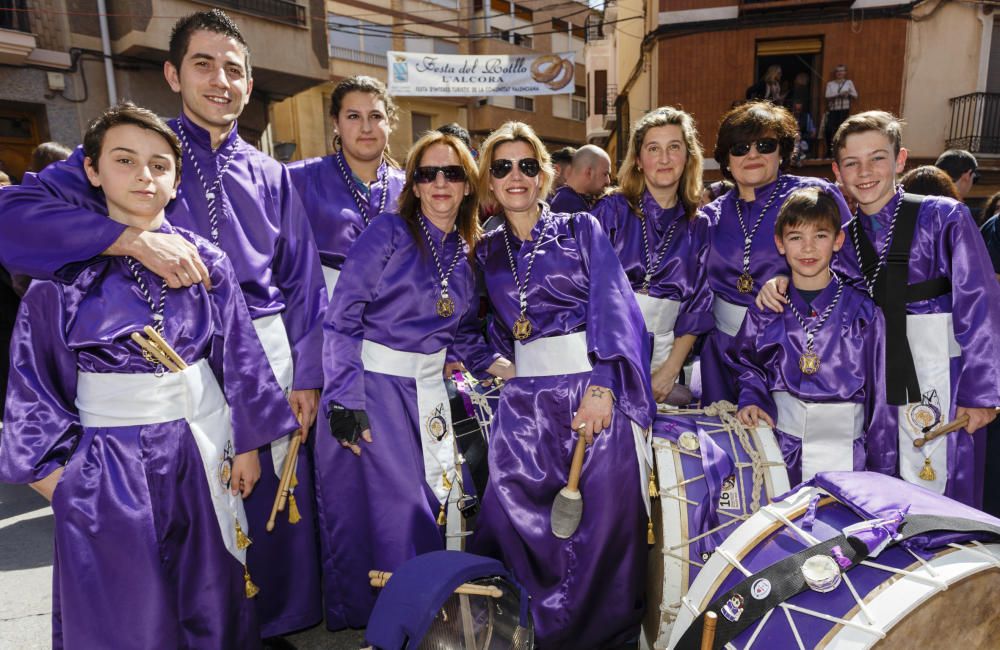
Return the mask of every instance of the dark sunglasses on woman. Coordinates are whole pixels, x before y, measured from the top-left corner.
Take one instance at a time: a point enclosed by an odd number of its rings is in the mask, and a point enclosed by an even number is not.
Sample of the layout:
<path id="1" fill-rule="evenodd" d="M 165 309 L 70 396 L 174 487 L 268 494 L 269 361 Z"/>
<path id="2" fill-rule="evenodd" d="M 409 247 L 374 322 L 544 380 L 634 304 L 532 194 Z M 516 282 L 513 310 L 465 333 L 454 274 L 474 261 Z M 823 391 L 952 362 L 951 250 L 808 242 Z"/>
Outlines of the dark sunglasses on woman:
<path id="1" fill-rule="evenodd" d="M 758 153 L 764 155 L 773 153 L 777 150 L 779 143 L 778 139 L 774 138 L 762 138 L 755 141 L 735 143 L 731 145 L 729 152 L 731 156 L 740 157 L 747 155 L 749 153 L 751 146 L 755 146 Z"/>
<path id="2" fill-rule="evenodd" d="M 436 180 L 438 173 L 442 173 L 446 181 L 451 182 L 463 182 L 467 180 L 466 170 L 460 165 L 449 165 L 447 166 L 419 166 L 414 171 L 413 177 L 415 182 L 421 184 L 426 184 L 434 182 Z"/>
<path id="3" fill-rule="evenodd" d="M 490 166 L 490 171 L 492 176 L 497 179 L 503 179 L 512 171 L 515 161 L 507 159 L 495 159 Z M 541 168 L 539 161 L 534 158 L 523 158 L 516 162 L 522 174 L 530 178 L 537 176 L 540 172 Z"/>

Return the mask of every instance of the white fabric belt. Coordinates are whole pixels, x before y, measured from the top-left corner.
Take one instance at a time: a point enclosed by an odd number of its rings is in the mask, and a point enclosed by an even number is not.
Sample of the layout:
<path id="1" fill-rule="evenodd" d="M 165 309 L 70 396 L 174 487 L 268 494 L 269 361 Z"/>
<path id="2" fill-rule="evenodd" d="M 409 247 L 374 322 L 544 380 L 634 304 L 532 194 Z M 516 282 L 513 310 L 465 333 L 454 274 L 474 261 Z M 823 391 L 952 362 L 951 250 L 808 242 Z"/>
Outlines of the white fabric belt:
<path id="1" fill-rule="evenodd" d="M 538 377 L 564 375 L 589 372 L 593 369 L 589 359 L 586 331 L 563 335 L 540 338 L 527 343 L 515 342 L 514 348 L 515 356 L 515 372 L 518 377 Z"/>
<path id="2" fill-rule="evenodd" d="M 322 270 L 328 294 L 328 299 L 332 298 L 332 295 L 340 275 L 340 270 L 323 265 Z"/>
<path id="3" fill-rule="evenodd" d="M 252 322 L 278 384 L 287 398 L 290 392 L 293 381 L 293 365 L 291 349 L 286 330 L 280 313 L 254 319 Z M 280 479 L 283 468 L 293 433 L 271 442 L 270 449 L 274 473 Z M 295 488 L 289 488 L 292 493 Z"/>
<path id="4" fill-rule="evenodd" d="M 861 437 L 864 431 L 864 408 L 862 404 L 846 402 L 818 403 L 803 401 L 786 392 L 778 391 L 772 393 L 777 409 L 775 428 L 802 441 L 802 481 L 808 480 L 821 471 L 854 471 L 853 441 Z"/>
<path id="5" fill-rule="evenodd" d="M 747 307 L 737 305 L 728 302 L 722 299 L 716 294 L 713 300 L 713 313 L 715 320 L 716 328 L 726 334 L 732 337 L 736 335 L 741 327 L 747 311 Z"/>
<path id="6" fill-rule="evenodd" d="M 675 338 L 674 329 L 681 305 L 679 301 L 663 298 L 657 298 L 644 294 L 637 293 L 636 298 L 642 312 L 647 329 L 654 337 L 653 353 L 651 360 L 652 371 L 656 370 L 665 362 L 671 351 Z"/>
<path id="7" fill-rule="evenodd" d="M 246 563 L 246 551 L 237 547 L 235 521 L 248 536 L 249 529 L 241 497 L 232 495 L 229 488 L 234 453 L 232 422 L 228 404 L 207 361 L 202 359 L 180 373 L 154 374 L 96 373 L 79 372 L 76 403 L 82 426 L 96 428 L 147 425 L 186 419 L 199 450 L 222 539 L 230 553 L 242 563 Z"/>
<path id="8" fill-rule="evenodd" d="M 453 485 L 457 484 L 456 452 L 450 404 L 444 380 L 443 371 L 446 358 L 446 348 L 432 354 L 400 351 L 369 340 L 362 341 L 361 357 L 365 371 L 414 379 L 416 384 L 418 413 L 425 479 L 440 503 L 444 504 Z"/>

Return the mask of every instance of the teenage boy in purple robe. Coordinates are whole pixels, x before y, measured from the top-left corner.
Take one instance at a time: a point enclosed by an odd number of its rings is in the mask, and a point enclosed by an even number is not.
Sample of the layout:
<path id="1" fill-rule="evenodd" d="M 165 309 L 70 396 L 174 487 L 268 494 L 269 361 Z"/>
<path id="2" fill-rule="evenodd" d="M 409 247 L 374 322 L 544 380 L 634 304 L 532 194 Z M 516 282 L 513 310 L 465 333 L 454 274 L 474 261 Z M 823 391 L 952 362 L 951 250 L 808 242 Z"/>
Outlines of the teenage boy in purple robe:
<path id="1" fill-rule="evenodd" d="M 183 113 L 169 124 L 180 140 L 190 172 L 184 175 L 175 201 L 166 209 L 169 222 L 199 234 L 221 247 L 232 262 L 250 313 L 274 373 L 303 426 L 299 435 L 305 436 L 315 417 L 321 380 L 322 315 L 327 301 L 318 256 L 306 216 L 285 168 L 238 137 L 236 120 L 246 105 L 252 88 L 249 50 L 237 26 L 221 11 L 213 10 L 184 17 L 174 27 L 164 74 L 171 89 L 181 95 Z M 108 255 L 131 255 L 175 287 L 210 281 L 193 248 L 173 235 L 144 232 L 107 219 L 103 198 L 86 182 L 79 150 L 68 161 L 53 164 L 18 187 L 0 193 L 0 263 L 13 272 L 70 282 L 85 268 Z M 300 522 L 280 521 L 272 534 L 260 534 L 248 553 L 250 570 L 262 590 L 257 602 L 263 634 L 270 637 L 313 625 L 321 620 L 318 553 L 315 531 L 311 455 L 305 444 L 298 452 L 296 502 Z M 268 519 L 289 443 L 286 436 L 261 454 L 262 479 L 246 506 L 250 522 L 260 531 Z"/>
<path id="2" fill-rule="evenodd" d="M 738 417 L 748 426 L 757 426 L 762 420 L 775 430 L 793 486 L 821 471 L 866 469 L 893 475 L 896 469 L 895 438 L 884 399 L 884 319 L 868 295 L 832 274 L 829 262 L 845 242 L 837 202 L 825 189 L 807 188 L 794 191 L 783 205 L 775 223 L 774 238 L 778 250 L 787 260 L 791 273 L 788 308 L 782 314 L 751 307 L 731 350 L 740 390 Z"/>
<path id="3" fill-rule="evenodd" d="M 884 111 L 870 111 L 849 117 L 834 135 L 835 173 L 843 189 L 859 204 L 855 217 L 847 227 L 848 237 L 833 267 L 843 276 L 851 277 L 859 287 L 865 288 L 884 312 L 886 324 L 886 392 L 894 427 L 898 427 L 899 473 L 904 479 L 973 506 L 981 506 L 985 457 L 985 426 L 995 419 L 1000 393 L 1000 292 L 985 247 L 966 206 L 950 198 L 904 195 L 896 183 L 896 175 L 903 170 L 908 155 L 901 142 L 901 122 Z M 965 416 L 970 419 L 964 429 L 917 447 L 913 441 L 943 424 Z M 787 281 L 781 278 L 767 284 L 760 297 L 761 303 L 779 311 L 788 301 L 779 294 Z"/>
<path id="4" fill-rule="evenodd" d="M 178 233 L 197 248 L 214 286 L 210 292 L 201 284 L 174 290 L 130 256 L 103 257 L 80 272 L 71 283 L 35 280 L 22 301 L 13 342 L 13 361 L 0 453 L 0 481 L 29 483 L 51 501 L 55 517 L 53 647 L 258 647 L 260 640 L 251 579 L 245 567 L 247 534 L 258 540 L 265 531 L 249 527 L 242 505 L 261 475 L 257 448 L 298 428 L 252 326 L 232 266 L 221 250 L 191 232 L 174 228 L 164 220 L 164 206 L 175 196 L 183 157 L 177 136 L 150 111 L 127 104 L 109 110 L 89 127 L 77 164 L 106 200 L 106 211 L 113 222 L 150 232 Z M 152 325 L 188 366 L 183 372 L 167 372 L 129 337 Z M 122 579 L 122 561 L 127 562 L 127 579 Z"/>

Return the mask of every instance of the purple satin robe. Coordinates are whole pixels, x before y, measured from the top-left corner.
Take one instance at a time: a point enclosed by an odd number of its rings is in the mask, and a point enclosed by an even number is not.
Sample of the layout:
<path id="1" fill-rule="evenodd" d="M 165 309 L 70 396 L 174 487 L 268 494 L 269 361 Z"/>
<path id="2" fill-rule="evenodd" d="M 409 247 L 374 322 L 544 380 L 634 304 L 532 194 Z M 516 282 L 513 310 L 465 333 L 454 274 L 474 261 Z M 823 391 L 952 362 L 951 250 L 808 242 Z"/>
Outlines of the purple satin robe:
<path id="1" fill-rule="evenodd" d="M 916 229 L 911 247 L 908 279 L 911 284 L 946 276 L 951 281 L 951 293 L 937 298 L 907 305 L 907 314 L 952 313 L 955 337 L 961 349 L 961 355 L 951 361 L 951 405 L 941 405 L 947 409 L 947 421 L 954 419 L 956 406 L 977 407 L 1000 407 L 1000 297 L 1000 292 L 986 248 L 967 207 L 963 204 L 945 197 L 925 197 L 918 212 Z M 948 481 L 944 495 L 976 507 L 981 506 L 986 439 L 985 431 L 981 430 L 972 435 L 953 433 L 948 436 Z M 888 226 L 899 198 L 893 198 L 874 218 L 881 225 L 877 230 L 873 228 L 871 216 L 861 215 L 862 226 L 876 250 L 880 251 L 888 233 Z M 854 245 L 849 235 L 844 246 L 835 258 L 834 268 L 864 286 Z M 892 408 L 893 427 L 897 418 L 897 410 Z M 889 336 L 901 335 L 890 331 Z"/>
<path id="2" fill-rule="evenodd" d="M 649 345 L 641 312 L 615 253 L 596 220 L 590 214 L 544 214 L 532 231 L 532 241 L 522 242 L 510 234 L 510 244 L 523 279 L 534 241 L 540 241 L 527 291 L 527 315 L 534 329 L 527 341 L 586 330 L 592 372 L 556 376 L 515 378 L 504 387 L 493 422 L 489 453 L 490 475 L 472 551 L 501 558 L 532 597 L 531 606 L 539 648 L 606 648 L 635 638 L 643 611 L 646 557 L 645 534 L 646 522 L 631 423 L 649 428 L 655 407 L 650 388 Z M 576 437 L 569 425 L 589 384 L 611 387 L 616 397 L 611 424 L 586 451 L 580 486 L 586 504 L 578 531 L 568 540 L 557 539 L 549 529 L 552 501 L 566 482 Z M 477 257 L 496 316 L 490 326 L 490 341 L 511 359 L 514 342 L 511 329 L 519 313 L 518 295 L 504 242 L 509 230 L 505 227 L 488 233 L 477 249 Z"/>
<path id="3" fill-rule="evenodd" d="M 55 516 L 53 647 L 255 647 L 260 643 L 256 610 L 244 594 L 243 567 L 224 547 L 209 492 L 202 460 L 186 419 L 159 424 L 115 427 L 82 427 L 75 405 L 77 373 L 150 373 L 154 370 L 128 335 L 152 323 L 152 312 L 123 258 L 104 258 L 82 271 L 71 284 L 36 280 L 23 300 L 14 335 L 12 368 L 0 454 L 0 481 L 19 483 L 35 482 L 66 465 L 51 502 Z M 188 364 L 207 358 L 231 407 L 235 452 L 242 453 L 264 445 L 298 427 L 252 327 L 228 257 L 208 242 L 184 232 L 196 245 L 210 272 L 213 288 L 209 293 L 202 285 L 168 291 L 165 306 L 165 337 Z M 153 300 L 158 300 L 160 284 L 143 268 Z M 266 536 L 262 523 L 246 532 L 255 540 Z"/>
<path id="4" fill-rule="evenodd" d="M 897 435 L 885 397 L 884 345 L 885 323 L 881 313 L 867 294 L 846 284 L 842 294 L 825 323 L 815 334 L 814 351 L 821 359 L 818 371 L 810 376 L 799 369 L 799 357 L 806 349 L 806 334 L 791 310 L 787 308 L 780 314 L 751 307 L 739 333 L 734 339 L 730 354 L 740 390 L 738 407 L 758 406 L 780 425 L 772 393 L 776 391 L 786 392 L 803 401 L 816 403 L 843 402 L 862 404 L 864 408 L 864 435 L 854 442 L 854 469 L 875 471 L 890 475 L 896 475 Z M 789 292 L 790 299 L 809 326 L 813 326 L 835 297 L 838 284 L 833 280 L 809 306 L 794 287 Z M 802 440 L 775 429 L 789 473 L 790 485 L 801 483 Z"/>
<path id="5" fill-rule="evenodd" d="M 365 626 L 377 593 L 369 585 L 368 571 L 375 569 L 391 571 L 418 554 L 446 548 L 442 528 L 437 525 L 438 501 L 425 481 L 416 382 L 412 379 L 364 370 L 361 356 L 362 341 L 366 339 L 399 351 L 429 354 L 451 347 L 473 372 L 482 373 L 497 357 L 482 338 L 477 319 L 479 301 L 467 247 L 455 230 L 446 236 L 429 221 L 424 221 L 436 247 L 444 236 L 442 263 L 446 270 L 455 255 L 461 255 L 449 279 L 449 294 L 455 304 L 454 315 L 444 318 L 435 313 L 441 290 L 436 265 L 424 235 L 416 241 L 404 220 L 397 214 L 387 213 L 376 217 L 351 248 L 328 310 L 323 360 L 327 378 L 322 400 L 324 417 L 331 402 L 368 413 L 373 443 L 362 442 L 360 459 L 349 452 L 338 457 L 338 469 L 356 478 L 356 482 L 335 498 L 321 500 L 329 555 L 326 609 L 337 617 L 340 625 Z"/>
<path id="6" fill-rule="evenodd" d="M 843 224 L 850 220 L 850 212 L 839 190 L 831 183 L 823 179 L 782 174 L 775 182 L 757 189 L 754 200 L 748 204 L 738 197 L 738 189 L 732 189 L 702 209 L 710 222 L 711 250 L 707 258 L 709 283 L 716 299 L 746 307 L 752 304 L 763 283 L 779 274 L 788 275 L 789 271 L 784 257 L 779 254 L 774 243 L 774 227 L 778 212 L 788 194 L 797 189 L 817 186 L 829 191 L 839 204 Z M 738 395 L 733 369 L 729 366 L 727 357 L 733 338 L 717 329 L 713 329 L 706 338 L 701 353 L 702 403 L 708 404 L 723 399 L 735 403 Z M 750 252 L 749 271 L 755 283 L 750 293 L 740 293 L 737 289 L 737 280 L 743 272 L 744 234 L 737 216 L 737 200 L 742 208 L 743 222 L 748 230 L 752 230 L 764 207 L 769 205 L 767 213 L 753 237 Z M 777 187 L 781 194 L 771 201 L 771 196 Z"/>
<path id="7" fill-rule="evenodd" d="M 591 208 L 591 204 L 586 197 L 567 185 L 562 185 L 553 193 L 549 201 L 550 208 L 553 213 L 566 213 L 589 212 Z"/>
<path id="8" fill-rule="evenodd" d="M 186 151 L 178 195 L 166 208 L 169 222 L 209 238 L 211 229 L 205 188 L 190 161 L 194 155 L 209 187 L 213 183 L 224 158 L 236 149 L 218 200 L 219 244 L 231 261 L 252 319 L 280 313 L 288 334 L 294 365 L 293 389 L 319 389 L 322 385 L 321 344 L 326 295 L 319 259 L 309 224 L 286 168 L 240 139 L 235 124 L 228 138 L 213 152 L 208 133 L 183 115 L 169 124 L 177 132 L 182 124 L 192 150 Z M 0 263 L 13 272 L 70 282 L 87 266 L 94 263 L 126 227 L 107 218 L 103 194 L 91 186 L 83 170 L 83 151 L 79 147 L 68 160 L 51 165 L 39 174 L 27 177 L 24 184 L 0 193 Z M 250 569 L 261 589 L 257 601 L 264 636 L 274 636 L 316 624 L 321 618 L 318 550 L 315 537 L 313 482 L 309 447 L 303 445 L 298 457 L 296 497 L 303 520 L 293 526 L 280 521 L 275 529 L 248 549 Z M 260 530 L 269 516 L 278 481 L 269 452 L 261 454 L 262 478 L 245 504 L 249 520 Z"/>
<path id="9" fill-rule="evenodd" d="M 714 326 L 712 311 L 712 294 L 707 279 L 706 263 L 709 252 L 709 221 L 700 213 L 692 220 L 686 220 L 681 202 L 668 209 L 661 208 L 647 191 L 642 198 L 646 215 L 651 219 L 651 225 L 646 227 L 649 234 L 650 255 L 654 262 L 663 239 L 673 223 L 679 219 L 687 221 L 677 225 L 660 266 L 653 271 L 649 291 L 650 297 L 674 300 L 681 304 L 674 330 L 675 338 L 688 334 L 699 335 L 710 331 Z M 643 221 L 631 208 L 623 194 L 615 193 L 603 198 L 592 211 L 611 241 L 632 288 L 636 291 L 642 288 L 647 270 L 643 241 Z"/>

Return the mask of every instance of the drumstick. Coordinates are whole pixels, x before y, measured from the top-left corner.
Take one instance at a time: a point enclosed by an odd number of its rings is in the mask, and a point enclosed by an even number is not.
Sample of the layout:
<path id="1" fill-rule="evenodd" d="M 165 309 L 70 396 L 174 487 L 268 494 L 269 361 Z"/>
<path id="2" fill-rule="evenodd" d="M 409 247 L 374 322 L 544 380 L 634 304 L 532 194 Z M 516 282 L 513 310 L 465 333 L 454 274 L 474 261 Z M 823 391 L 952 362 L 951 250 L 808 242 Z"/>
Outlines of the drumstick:
<path id="1" fill-rule="evenodd" d="M 274 530 L 276 516 L 279 511 L 284 509 L 284 503 L 286 502 L 288 493 L 288 487 L 290 483 L 292 467 L 293 467 L 301 441 L 301 437 L 296 434 L 291 441 L 285 461 L 270 515 L 266 525 L 266 530 L 270 532 Z"/>
<path id="2" fill-rule="evenodd" d="M 187 364 L 162 336 L 151 326 L 144 326 L 144 331 L 151 341 L 164 352 L 164 354 L 170 358 L 179 369 L 183 370 L 187 368 Z"/>
<path id="3" fill-rule="evenodd" d="M 145 338 L 138 332 L 131 333 L 131 339 L 171 372 L 179 372 L 182 370 L 174 364 L 157 346 Z"/>
<path id="4" fill-rule="evenodd" d="M 948 423 L 937 429 L 926 434 L 920 438 L 916 438 L 913 442 L 914 446 L 919 448 L 936 438 L 958 430 L 968 425 L 969 419 L 969 415 L 964 415 L 949 423 Z"/>
<path id="5" fill-rule="evenodd" d="M 550 525 L 553 535 L 561 539 L 567 539 L 573 535 L 578 527 L 582 518 L 583 501 L 579 488 L 579 481 L 583 463 L 586 444 L 586 440 L 582 430 L 587 425 L 581 425 L 569 473 L 567 485 L 560 490 L 553 502 L 550 520 Z"/>
<path id="6" fill-rule="evenodd" d="M 504 592 L 498 587 L 490 585 L 478 585 L 470 583 L 465 583 L 455 588 L 454 592 L 459 594 L 472 595 L 487 596 L 495 598 L 501 598 Z M 372 587 L 382 588 L 392 576 L 391 572 L 373 570 L 369 572 L 370 583 Z"/>
<path id="7" fill-rule="evenodd" d="M 717 619 L 717 614 L 712 611 L 706 611 L 703 622 L 703 628 L 701 640 L 701 650 L 712 650 L 714 645 L 714 639 L 716 631 Z"/>

